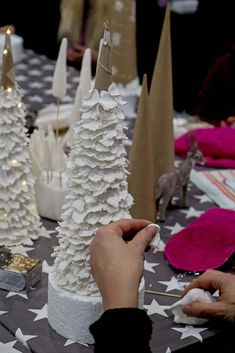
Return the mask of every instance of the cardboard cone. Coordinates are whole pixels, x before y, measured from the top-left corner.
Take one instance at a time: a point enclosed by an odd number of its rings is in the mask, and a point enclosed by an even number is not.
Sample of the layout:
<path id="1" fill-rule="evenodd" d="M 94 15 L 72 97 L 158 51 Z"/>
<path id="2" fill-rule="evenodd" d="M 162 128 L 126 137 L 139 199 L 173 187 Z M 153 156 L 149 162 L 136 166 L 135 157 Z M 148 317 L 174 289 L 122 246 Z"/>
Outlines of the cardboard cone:
<path id="1" fill-rule="evenodd" d="M 107 24 L 105 24 L 102 46 L 97 67 L 95 86 L 94 88 L 98 90 L 99 92 L 104 91 L 108 91 L 108 89 L 112 82 L 112 54 L 110 36 L 110 32 L 107 26 Z"/>
<path id="2" fill-rule="evenodd" d="M 131 0 L 120 0 L 122 1 L 111 0 L 110 26 L 112 34 L 112 42 L 113 68 L 114 82 L 119 83 L 125 85 L 136 79 L 137 75 L 136 43 L 136 34 L 135 11 L 135 1 Z"/>
<path id="3" fill-rule="evenodd" d="M 15 78 L 14 65 L 12 56 L 11 37 L 10 38 L 11 31 L 8 29 L 6 32 L 5 37 L 5 41 L 2 59 L 2 68 L 1 81 L 1 85 L 4 89 L 5 90 L 12 90 L 15 86 Z"/>
<path id="4" fill-rule="evenodd" d="M 149 117 L 149 101 L 147 83 L 147 77 L 145 74 L 143 78 L 142 90 L 137 115 L 134 131 L 133 141 L 130 153 L 130 163 L 129 170 L 130 174 L 128 178 L 128 190 L 134 199 L 134 204 L 130 211 L 133 218 L 144 218 L 156 223 L 155 189 L 154 158 L 152 151 L 151 128 Z"/>
<path id="5" fill-rule="evenodd" d="M 174 146 L 173 123 L 173 105 L 172 82 L 171 42 L 170 25 L 170 8 L 168 3 L 166 10 L 164 22 L 159 47 L 157 57 L 150 90 L 150 113 L 152 133 L 153 149 L 152 153 L 153 153 L 155 160 L 155 181 L 157 182 L 161 175 L 174 169 Z"/>

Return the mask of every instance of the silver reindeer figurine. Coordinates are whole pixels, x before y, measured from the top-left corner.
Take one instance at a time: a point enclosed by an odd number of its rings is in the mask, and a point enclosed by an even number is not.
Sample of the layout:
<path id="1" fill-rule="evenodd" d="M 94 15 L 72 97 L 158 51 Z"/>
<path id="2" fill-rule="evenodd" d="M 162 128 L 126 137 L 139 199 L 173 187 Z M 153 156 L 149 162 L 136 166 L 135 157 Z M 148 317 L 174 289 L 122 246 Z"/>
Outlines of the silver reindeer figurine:
<path id="1" fill-rule="evenodd" d="M 181 164 L 179 168 L 174 171 L 163 174 L 159 179 L 156 187 L 156 191 L 155 196 L 158 213 L 157 219 L 160 221 L 165 221 L 165 214 L 168 207 L 174 194 L 176 189 L 180 189 L 180 207 L 187 207 L 187 203 L 186 200 L 188 184 L 191 170 L 194 166 L 196 162 L 202 165 L 206 163 L 203 155 L 201 151 L 199 150 L 197 141 L 194 133 L 190 133 L 187 137 L 186 141 L 189 148 L 185 161 Z"/>

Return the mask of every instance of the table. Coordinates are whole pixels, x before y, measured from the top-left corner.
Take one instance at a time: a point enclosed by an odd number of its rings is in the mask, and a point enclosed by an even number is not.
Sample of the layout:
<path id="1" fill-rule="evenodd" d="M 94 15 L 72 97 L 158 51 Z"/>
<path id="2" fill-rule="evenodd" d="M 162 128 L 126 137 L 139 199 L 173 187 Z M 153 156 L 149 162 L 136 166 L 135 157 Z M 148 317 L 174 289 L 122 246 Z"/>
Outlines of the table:
<path id="1" fill-rule="evenodd" d="M 56 223 L 43 218 L 43 223 L 49 231 L 49 237 L 42 237 L 34 242 L 34 246 L 28 247 L 18 246 L 18 252 L 42 259 L 43 267 L 42 279 L 35 288 L 27 294 L 8 292 L 0 289 L 0 352 L 19 353 L 92 353 L 92 347 L 86 347 L 73 341 L 65 339 L 56 333 L 49 325 L 47 319 L 47 284 L 48 272 L 53 262 L 51 255 L 53 248 L 57 243 L 56 232 Z M 173 323 L 172 315 L 164 309 L 166 305 L 174 304 L 177 298 L 160 295 L 145 294 L 145 307 L 154 323 L 151 343 L 152 353 L 189 352 L 211 352 L 214 347 L 218 348 L 221 336 L 229 345 L 229 339 L 232 335 L 229 327 L 224 328 L 220 325 L 209 323 L 205 325 L 193 328 Z M 27 51 L 23 60 L 16 67 L 16 77 L 24 93 L 24 101 L 29 112 L 35 111 L 50 103 L 54 103 L 54 99 L 51 95 L 51 87 L 54 64 L 44 56 L 37 56 L 31 51 Z M 175 233 L 190 223 L 207 209 L 215 206 L 205 195 L 190 183 L 188 201 L 189 209 L 175 209 L 169 212 L 166 222 L 161 224 L 161 238 L 166 241 Z M 146 254 L 145 277 L 147 290 L 158 291 L 173 294 L 180 294 L 176 279 L 179 274 L 168 265 L 162 253 L 155 253 L 151 250 Z M 68 67 L 68 93 L 64 102 L 72 102 L 79 78 L 78 72 L 74 68 Z M 128 136 L 131 140 L 134 123 L 134 120 L 131 116 L 126 122 L 128 126 Z M 193 276 L 183 275 L 182 280 L 184 282 L 192 279 Z M 129 148 L 130 143 L 125 147 Z"/>

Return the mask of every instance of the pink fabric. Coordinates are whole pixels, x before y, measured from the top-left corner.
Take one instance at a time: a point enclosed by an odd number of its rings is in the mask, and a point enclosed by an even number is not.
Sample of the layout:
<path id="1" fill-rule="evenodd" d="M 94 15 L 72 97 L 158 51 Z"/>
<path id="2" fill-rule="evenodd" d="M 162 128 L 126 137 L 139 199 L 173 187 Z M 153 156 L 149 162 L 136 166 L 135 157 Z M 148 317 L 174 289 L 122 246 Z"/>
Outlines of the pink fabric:
<path id="1" fill-rule="evenodd" d="M 171 266 L 178 270 L 197 272 L 204 271 L 208 269 L 217 268 L 223 265 L 235 251 L 235 211 L 218 208 L 212 208 L 207 211 L 199 218 L 193 222 L 181 231 L 176 234 L 167 242 L 164 253 L 166 258 Z"/>
<path id="2" fill-rule="evenodd" d="M 194 130 L 195 132 L 199 147 L 205 156 L 206 162 L 205 166 L 211 167 L 222 168 L 235 168 L 235 128 L 227 127 L 218 128 L 206 128 Z M 187 153 L 189 148 L 186 142 L 186 137 L 190 132 L 186 133 L 175 140 L 175 153 L 180 156 L 185 157 Z"/>

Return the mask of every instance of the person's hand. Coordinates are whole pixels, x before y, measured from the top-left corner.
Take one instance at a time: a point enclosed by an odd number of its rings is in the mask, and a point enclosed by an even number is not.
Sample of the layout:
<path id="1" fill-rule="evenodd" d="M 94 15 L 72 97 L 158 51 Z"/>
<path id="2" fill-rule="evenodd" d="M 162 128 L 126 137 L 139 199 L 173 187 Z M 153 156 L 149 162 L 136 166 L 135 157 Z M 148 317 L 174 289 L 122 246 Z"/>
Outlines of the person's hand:
<path id="1" fill-rule="evenodd" d="M 93 276 L 99 288 L 102 297 L 104 310 L 113 308 L 130 307 L 138 307 L 138 290 L 144 268 L 144 250 L 153 238 L 156 232 L 156 227 L 153 226 L 147 227 L 151 222 L 139 219 L 123 219 L 109 225 L 100 227 L 97 231 L 95 236 L 90 246 L 90 262 Z M 127 243 L 122 238 L 130 233 L 135 235 L 133 239 Z"/>
<path id="2" fill-rule="evenodd" d="M 78 43 L 75 43 L 72 45 L 73 46 L 68 48 L 67 57 L 68 60 L 72 62 L 81 62 L 83 58 L 86 47 Z M 97 59 L 97 55 L 98 55 L 96 51 L 92 50 L 91 54 L 92 58 L 92 62 L 96 63 Z"/>
<path id="3" fill-rule="evenodd" d="M 195 288 L 201 288 L 207 290 L 213 289 L 215 290 L 219 290 L 219 296 L 218 300 L 213 303 L 209 304 L 204 303 L 197 301 L 187 305 L 183 306 L 183 312 L 188 315 L 192 316 L 210 318 L 216 318 L 232 322 L 235 321 L 235 275 L 229 274 L 214 270 L 208 270 L 202 275 L 196 279 L 183 291 L 182 296 L 184 296 L 190 289 Z"/>
<path id="4" fill-rule="evenodd" d="M 221 127 L 227 126 L 231 126 L 235 125 L 235 116 L 231 116 L 229 117 L 225 120 L 221 121 Z"/>

